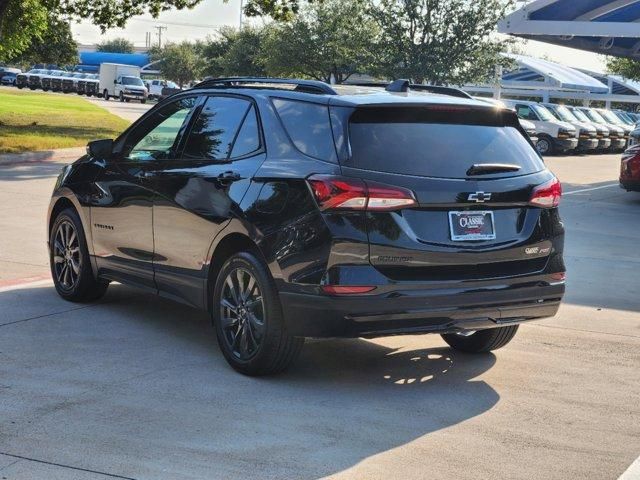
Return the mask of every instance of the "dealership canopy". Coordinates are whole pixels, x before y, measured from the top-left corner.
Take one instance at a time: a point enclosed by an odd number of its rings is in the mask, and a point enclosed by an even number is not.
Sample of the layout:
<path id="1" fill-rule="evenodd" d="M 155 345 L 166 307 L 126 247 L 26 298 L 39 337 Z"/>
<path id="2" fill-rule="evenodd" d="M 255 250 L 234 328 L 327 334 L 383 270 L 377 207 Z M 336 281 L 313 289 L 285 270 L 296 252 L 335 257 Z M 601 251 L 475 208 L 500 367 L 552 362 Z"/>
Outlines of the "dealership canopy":
<path id="1" fill-rule="evenodd" d="M 610 55 L 640 59 L 640 0 L 536 0 L 526 5 L 508 16 L 500 22 L 498 28 L 499 32 L 529 39 Z"/>

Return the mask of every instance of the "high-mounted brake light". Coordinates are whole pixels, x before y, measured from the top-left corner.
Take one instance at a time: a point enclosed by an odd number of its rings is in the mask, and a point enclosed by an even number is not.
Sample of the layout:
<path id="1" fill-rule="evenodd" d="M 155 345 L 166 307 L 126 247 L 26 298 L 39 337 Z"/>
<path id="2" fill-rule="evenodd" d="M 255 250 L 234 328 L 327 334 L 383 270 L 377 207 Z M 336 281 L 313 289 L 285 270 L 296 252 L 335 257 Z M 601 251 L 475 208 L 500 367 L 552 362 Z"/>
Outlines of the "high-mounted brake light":
<path id="1" fill-rule="evenodd" d="M 416 205 L 417 203 L 413 194 L 410 190 L 404 188 L 363 181 L 359 179 L 321 175 L 313 175 L 307 180 L 321 210 L 339 209 L 379 211 L 391 211 Z"/>
<path id="2" fill-rule="evenodd" d="M 546 183 L 535 188 L 532 193 L 529 202 L 530 205 L 544 208 L 551 208 L 556 207 L 559 205 L 562 194 L 562 189 L 560 181 L 556 178 Z"/>

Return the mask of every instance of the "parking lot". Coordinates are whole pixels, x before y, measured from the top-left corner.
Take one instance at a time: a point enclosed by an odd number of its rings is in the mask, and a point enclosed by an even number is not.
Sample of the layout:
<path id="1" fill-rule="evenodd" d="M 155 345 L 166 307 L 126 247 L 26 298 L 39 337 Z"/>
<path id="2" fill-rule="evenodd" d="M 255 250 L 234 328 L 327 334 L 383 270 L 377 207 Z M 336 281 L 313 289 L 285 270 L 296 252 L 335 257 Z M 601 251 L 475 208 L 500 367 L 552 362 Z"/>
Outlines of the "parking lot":
<path id="1" fill-rule="evenodd" d="M 558 317 L 524 326 L 511 344 L 495 353 L 476 357 L 450 351 L 438 336 L 402 336 L 373 340 L 308 341 L 297 364 L 286 374 L 271 378 L 246 378 L 232 371 L 223 359 L 205 314 L 116 284 L 97 305 L 79 305 L 62 302 L 49 282 L 45 241 L 45 213 L 54 180 L 62 165 L 54 162 L 7 166 L 0 168 L 0 419 L 0 473 L 3 479 L 44 478 L 50 479 L 305 478 L 426 478 L 617 479 L 640 454 L 640 300 L 636 291 L 640 281 L 639 243 L 640 195 L 621 191 L 617 185 L 618 155 L 552 157 L 547 162 L 563 181 L 566 194 L 561 209 L 567 230 L 568 294 Z"/>

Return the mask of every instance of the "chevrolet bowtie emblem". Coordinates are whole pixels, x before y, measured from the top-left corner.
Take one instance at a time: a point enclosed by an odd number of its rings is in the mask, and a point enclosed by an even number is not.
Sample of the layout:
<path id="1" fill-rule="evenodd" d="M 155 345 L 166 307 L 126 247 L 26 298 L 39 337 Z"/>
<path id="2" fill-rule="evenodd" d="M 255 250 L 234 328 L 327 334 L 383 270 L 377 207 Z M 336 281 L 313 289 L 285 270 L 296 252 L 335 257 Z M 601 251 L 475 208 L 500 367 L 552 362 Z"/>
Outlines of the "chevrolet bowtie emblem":
<path id="1" fill-rule="evenodd" d="M 468 201 L 473 201 L 477 203 L 483 203 L 487 201 L 491 200 L 492 195 L 493 194 L 480 191 L 470 194 L 468 197 Z"/>

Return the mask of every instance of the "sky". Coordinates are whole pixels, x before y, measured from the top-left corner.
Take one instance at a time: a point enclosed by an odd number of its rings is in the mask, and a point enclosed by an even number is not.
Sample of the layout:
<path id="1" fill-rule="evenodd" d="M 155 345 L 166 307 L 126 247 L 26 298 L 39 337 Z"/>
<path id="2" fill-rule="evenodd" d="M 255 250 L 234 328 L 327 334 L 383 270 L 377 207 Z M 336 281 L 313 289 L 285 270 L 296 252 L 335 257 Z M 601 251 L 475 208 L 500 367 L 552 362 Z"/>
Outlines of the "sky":
<path id="1" fill-rule="evenodd" d="M 92 44 L 116 37 L 124 37 L 133 42 L 135 46 L 145 47 L 146 32 L 152 32 L 152 41 L 157 44 L 158 39 L 156 26 L 167 26 L 166 30 L 162 30 L 163 43 L 167 40 L 177 42 L 184 40 L 203 39 L 215 32 L 217 28 L 226 25 L 239 27 L 240 17 L 240 6 L 241 0 L 230 0 L 226 3 L 221 0 L 205 0 L 192 10 L 163 12 L 156 20 L 147 15 L 133 18 L 128 23 L 125 29 L 111 29 L 104 34 L 89 22 L 83 22 L 72 25 L 72 30 L 77 41 L 83 44 Z M 605 70 L 605 61 L 603 56 L 578 50 L 532 41 L 523 42 L 520 50 L 524 53 L 532 56 L 546 58 L 569 66 L 583 68 L 601 72 Z M 252 19 L 251 22 L 261 22 L 261 19 Z"/>

